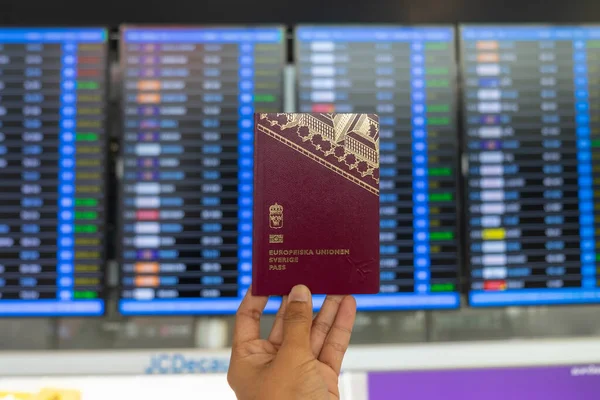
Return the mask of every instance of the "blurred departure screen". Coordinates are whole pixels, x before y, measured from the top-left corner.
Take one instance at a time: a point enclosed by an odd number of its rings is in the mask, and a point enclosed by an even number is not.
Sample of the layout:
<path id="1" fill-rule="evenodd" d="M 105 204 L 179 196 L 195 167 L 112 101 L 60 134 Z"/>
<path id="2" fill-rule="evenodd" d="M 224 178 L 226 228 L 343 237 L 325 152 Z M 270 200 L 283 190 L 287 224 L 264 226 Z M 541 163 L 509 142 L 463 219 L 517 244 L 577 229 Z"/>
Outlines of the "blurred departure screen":
<path id="1" fill-rule="evenodd" d="M 474 306 L 492 306 L 591 303 L 600 302 L 596 245 L 597 166 L 593 166 L 599 155 L 600 139 L 600 27 L 496 26 L 464 26 L 461 31 L 462 67 L 464 86 L 464 135 L 468 172 L 466 179 L 467 239 L 471 280 L 470 304 Z"/>
<path id="2" fill-rule="evenodd" d="M 104 251 L 103 229 L 104 219 L 104 191 L 106 155 L 105 121 L 107 32 L 102 29 L 46 28 L 40 29 L 0 28 L 0 190 L 0 316 L 43 316 L 102 315 L 105 303 L 101 300 Z"/>
<path id="3" fill-rule="evenodd" d="M 454 28 L 448 27 L 337 26 L 299 26 L 295 31 L 297 72 L 297 107 L 299 112 L 348 112 L 377 113 L 380 118 L 381 283 L 380 294 L 357 296 L 358 307 L 362 310 L 458 308 L 460 303 L 458 294 L 459 246 L 457 235 L 457 180 L 458 154 L 456 116 L 456 72 Z"/>
<path id="4" fill-rule="evenodd" d="M 209 28 L 193 27 L 159 28 L 126 26 L 122 29 L 121 57 L 123 76 L 123 106 L 124 122 L 123 151 L 124 173 L 121 190 L 121 263 L 122 267 L 120 312 L 124 314 L 223 314 L 234 313 L 251 282 L 251 260 L 253 180 L 253 112 L 282 112 L 283 104 L 283 67 L 285 60 L 285 31 L 279 27 L 237 27 Z M 276 309 L 276 303 L 269 303 L 268 310 Z"/>

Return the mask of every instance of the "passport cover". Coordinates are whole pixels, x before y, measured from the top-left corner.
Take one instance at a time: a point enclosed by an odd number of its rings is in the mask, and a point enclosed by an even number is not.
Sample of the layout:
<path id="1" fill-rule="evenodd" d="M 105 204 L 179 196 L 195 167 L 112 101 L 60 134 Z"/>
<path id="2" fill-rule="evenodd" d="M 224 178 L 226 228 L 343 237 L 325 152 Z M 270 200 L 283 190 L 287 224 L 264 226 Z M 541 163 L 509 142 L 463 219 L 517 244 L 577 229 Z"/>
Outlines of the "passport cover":
<path id="1" fill-rule="evenodd" d="M 294 285 L 305 284 L 315 294 L 374 294 L 379 290 L 379 118 L 374 114 L 313 113 L 255 113 L 253 233 L 252 250 L 253 260 L 252 293 L 259 296 L 288 295 Z"/>

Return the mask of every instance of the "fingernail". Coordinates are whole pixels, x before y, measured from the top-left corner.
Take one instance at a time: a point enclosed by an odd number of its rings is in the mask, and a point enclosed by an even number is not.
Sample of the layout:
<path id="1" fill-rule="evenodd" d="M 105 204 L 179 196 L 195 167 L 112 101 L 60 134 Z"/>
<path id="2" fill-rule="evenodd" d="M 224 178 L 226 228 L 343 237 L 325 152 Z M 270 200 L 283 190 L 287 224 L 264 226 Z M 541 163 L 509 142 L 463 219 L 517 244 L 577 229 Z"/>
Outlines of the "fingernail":
<path id="1" fill-rule="evenodd" d="M 288 302 L 308 302 L 311 294 L 309 289 L 306 286 L 302 285 L 298 285 L 294 287 L 293 288 L 288 297 Z"/>

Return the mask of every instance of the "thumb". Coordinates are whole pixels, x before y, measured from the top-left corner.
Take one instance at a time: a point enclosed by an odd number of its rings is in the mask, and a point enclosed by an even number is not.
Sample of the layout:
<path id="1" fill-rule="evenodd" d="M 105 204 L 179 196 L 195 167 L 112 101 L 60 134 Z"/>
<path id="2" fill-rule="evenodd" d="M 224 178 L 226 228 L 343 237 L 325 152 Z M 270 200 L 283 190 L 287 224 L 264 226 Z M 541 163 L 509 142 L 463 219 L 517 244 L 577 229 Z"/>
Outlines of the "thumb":
<path id="1" fill-rule="evenodd" d="M 288 297 L 288 301 L 283 321 L 283 341 L 282 346 L 296 349 L 301 348 L 310 349 L 310 334 L 312 323 L 312 302 L 310 289 L 303 285 L 298 285 L 293 288 Z"/>

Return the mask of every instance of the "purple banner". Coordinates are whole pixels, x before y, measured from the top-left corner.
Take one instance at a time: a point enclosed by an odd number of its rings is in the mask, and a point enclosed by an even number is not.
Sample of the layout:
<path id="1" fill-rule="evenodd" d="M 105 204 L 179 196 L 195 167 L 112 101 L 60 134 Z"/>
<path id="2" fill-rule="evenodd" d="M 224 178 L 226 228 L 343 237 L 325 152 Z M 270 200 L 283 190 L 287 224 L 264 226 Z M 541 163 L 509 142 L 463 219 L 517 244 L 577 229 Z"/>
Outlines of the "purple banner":
<path id="1" fill-rule="evenodd" d="M 368 386 L 369 400 L 410 399 L 429 400 L 600 400 L 600 366 L 589 365 L 587 366 L 537 367 L 519 368 L 475 369 L 436 371 L 373 372 L 368 374 Z"/>

